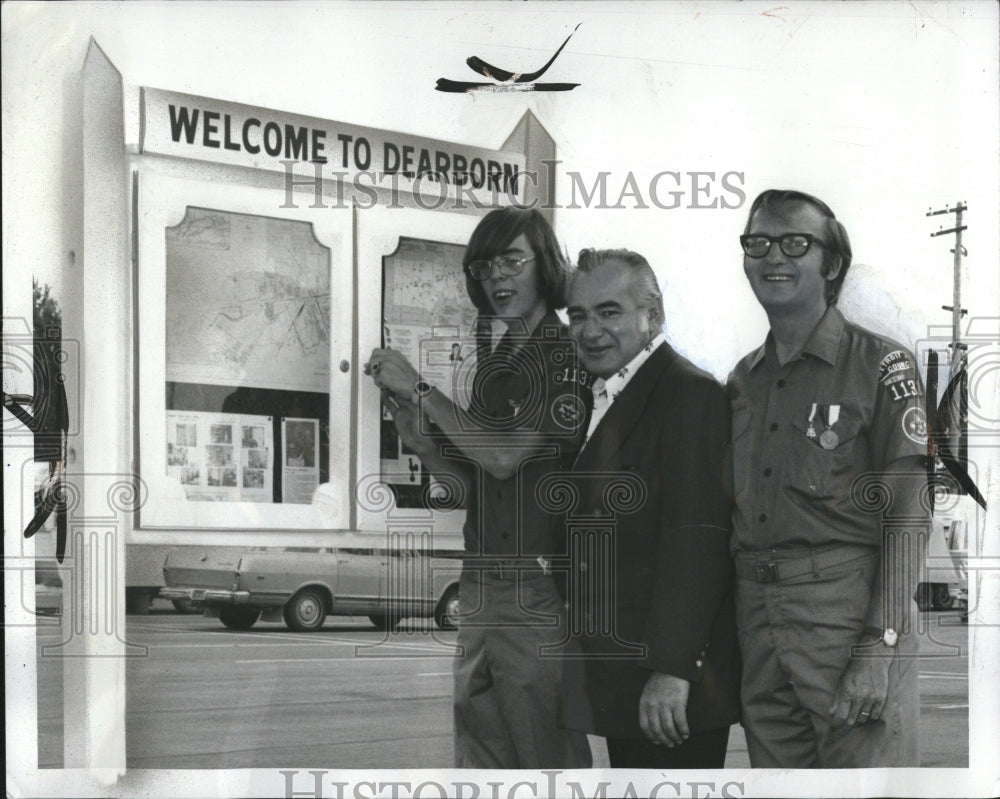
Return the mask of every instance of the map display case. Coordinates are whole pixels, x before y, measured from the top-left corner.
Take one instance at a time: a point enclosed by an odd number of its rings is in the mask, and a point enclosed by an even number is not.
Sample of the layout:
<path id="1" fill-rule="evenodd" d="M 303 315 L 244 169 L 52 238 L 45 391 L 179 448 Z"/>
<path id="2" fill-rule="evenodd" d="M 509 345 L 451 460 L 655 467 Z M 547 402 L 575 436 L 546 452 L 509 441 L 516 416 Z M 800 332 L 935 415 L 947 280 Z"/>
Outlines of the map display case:
<path id="1" fill-rule="evenodd" d="M 140 510 L 142 527 L 268 528 L 305 529 L 347 525 L 347 475 L 330 475 L 330 462 L 345 463 L 350 447 L 350 428 L 333 423 L 349 417 L 349 376 L 330 368 L 335 354 L 349 357 L 351 318 L 334 299 L 351 296 L 350 212 L 343 209 L 281 209 L 273 191 L 221 186 L 146 173 L 138 190 L 143 223 L 139 231 L 139 428 L 141 476 L 150 487 L 148 505 Z M 328 498 L 321 514 L 311 504 L 321 483 Z"/>
<path id="2" fill-rule="evenodd" d="M 479 314 L 467 295 L 461 262 L 467 242 L 479 218 L 438 212 L 432 216 L 412 209 L 373 208 L 358 214 L 359 314 L 360 351 L 364 360 L 376 346 L 399 350 L 420 372 L 422 377 L 465 409 L 468 405 L 476 358 L 475 327 Z M 410 520 L 427 523 L 434 531 L 434 547 L 460 546 L 465 510 L 448 508 L 449 489 L 425 469 L 418 456 L 404 447 L 371 379 L 359 384 L 359 480 L 356 494 L 358 530 L 386 531 L 387 520 Z"/>
<path id="3" fill-rule="evenodd" d="M 479 313 L 467 295 L 462 268 L 463 246 L 401 236 L 397 250 L 382 259 L 383 303 L 383 346 L 400 351 L 411 364 L 419 364 L 422 378 L 465 410 L 469 404 L 468 393 L 475 371 L 477 351 L 475 333 Z M 380 430 L 380 455 L 381 475 L 392 489 L 397 507 L 428 507 L 436 497 L 444 499 L 449 491 L 429 473 L 416 453 L 408 449 L 400 440 L 388 410 L 383 403 Z"/>

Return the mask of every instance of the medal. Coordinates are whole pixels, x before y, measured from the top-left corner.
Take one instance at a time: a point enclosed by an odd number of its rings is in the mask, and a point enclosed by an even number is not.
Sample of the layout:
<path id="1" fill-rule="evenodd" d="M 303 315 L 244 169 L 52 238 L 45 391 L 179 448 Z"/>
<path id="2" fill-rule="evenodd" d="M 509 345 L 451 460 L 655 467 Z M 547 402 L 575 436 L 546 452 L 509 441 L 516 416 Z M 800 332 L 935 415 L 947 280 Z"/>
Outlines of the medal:
<path id="1" fill-rule="evenodd" d="M 807 437 L 815 439 L 817 434 L 816 433 L 813 422 L 817 411 L 817 404 L 813 402 L 808 420 L 808 428 L 806 432 Z"/>
<path id="2" fill-rule="evenodd" d="M 835 448 L 839 442 L 839 436 L 832 428 L 839 418 L 840 405 L 829 405 L 827 428 L 820 436 L 820 444 L 824 449 L 831 450 Z"/>

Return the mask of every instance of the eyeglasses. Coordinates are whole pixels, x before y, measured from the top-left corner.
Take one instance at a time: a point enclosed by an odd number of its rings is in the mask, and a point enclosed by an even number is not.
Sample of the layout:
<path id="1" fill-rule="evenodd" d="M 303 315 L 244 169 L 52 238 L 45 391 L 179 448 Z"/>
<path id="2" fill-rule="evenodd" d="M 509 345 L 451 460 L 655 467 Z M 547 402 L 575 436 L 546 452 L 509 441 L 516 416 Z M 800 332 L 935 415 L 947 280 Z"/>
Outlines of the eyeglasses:
<path id="1" fill-rule="evenodd" d="M 777 242 L 782 253 L 788 257 L 800 257 L 806 254 L 814 243 L 827 248 L 826 243 L 811 234 L 801 233 L 788 233 L 777 237 L 773 237 L 761 234 L 747 234 L 740 236 L 740 242 L 746 255 L 752 258 L 762 258 L 768 254 L 773 244 Z"/>
<path id="2" fill-rule="evenodd" d="M 535 260 L 535 256 L 521 257 L 510 255 L 500 255 L 490 259 L 484 259 L 471 261 L 467 268 L 472 277 L 479 281 L 486 281 L 492 276 L 494 266 L 501 276 L 511 277 L 519 275 L 523 271 L 525 263 Z"/>

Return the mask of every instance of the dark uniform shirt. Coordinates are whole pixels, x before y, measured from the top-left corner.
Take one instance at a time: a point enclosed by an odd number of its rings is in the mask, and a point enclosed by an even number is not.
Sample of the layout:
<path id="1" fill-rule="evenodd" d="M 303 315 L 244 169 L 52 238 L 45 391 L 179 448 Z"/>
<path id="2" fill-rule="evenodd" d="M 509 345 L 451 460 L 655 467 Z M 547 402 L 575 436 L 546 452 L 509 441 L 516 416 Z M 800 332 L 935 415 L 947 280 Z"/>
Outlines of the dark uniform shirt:
<path id="1" fill-rule="evenodd" d="M 467 506 L 468 514 L 463 533 L 467 554 L 513 557 L 561 554 L 565 547 L 559 516 L 541 506 L 535 494 L 536 484 L 550 472 L 568 468 L 580 445 L 584 431 L 585 407 L 574 345 L 554 311 L 547 314 L 529 337 L 508 331 L 493 353 L 479 361 L 468 414 L 479 429 L 508 435 L 512 446 L 520 447 L 541 433 L 545 442 L 538 451 L 525 457 L 512 477 L 500 480 L 478 466 Z"/>
<path id="2" fill-rule="evenodd" d="M 739 361 L 728 381 L 732 410 L 734 515 L 733 550 L 740 551 L 782 550 L 836 544 L 882 545 L 877 496 L 854 482 L 861 475 L 882 471 L 899 458 L 926 456 L 926 424 L 920 379 L 913 355 L 900 345 L 847 322 L 836 307 L 829 308 L 797 357 L 780 366 L 771 334 L 762 346 Z"/>

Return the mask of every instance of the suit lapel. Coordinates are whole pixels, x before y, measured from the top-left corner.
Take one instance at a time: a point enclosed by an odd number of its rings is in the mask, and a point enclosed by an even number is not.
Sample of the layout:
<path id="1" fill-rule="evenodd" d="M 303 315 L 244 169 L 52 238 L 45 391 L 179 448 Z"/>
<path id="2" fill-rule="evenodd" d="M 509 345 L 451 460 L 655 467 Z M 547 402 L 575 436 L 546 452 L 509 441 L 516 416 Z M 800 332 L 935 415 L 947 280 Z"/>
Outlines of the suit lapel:
<path id="1" fill-rule="evenodd" d="M 601 420 L 593 434 L 580 451 L 573 466 L 574 470 L 583 471 L 595 469 L 608 462 L 619 448 L 643 414 L 655 385 L 676 354 L 668 344 L 662 343 L 650 356 L 635 374 Z"/>

